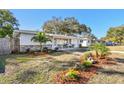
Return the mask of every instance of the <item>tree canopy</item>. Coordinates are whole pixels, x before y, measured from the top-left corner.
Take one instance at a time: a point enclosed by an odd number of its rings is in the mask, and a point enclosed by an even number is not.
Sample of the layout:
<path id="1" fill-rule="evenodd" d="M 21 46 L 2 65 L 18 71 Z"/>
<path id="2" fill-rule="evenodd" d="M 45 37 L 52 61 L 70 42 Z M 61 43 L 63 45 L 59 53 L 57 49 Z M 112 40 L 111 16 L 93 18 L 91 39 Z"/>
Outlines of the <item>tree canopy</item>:
<path id="1" fill-rule="evenodd" d="M 73 17 L 67 17 L 63 19 L 54 17 L 52 19 L 47 21 L 47 22 L 44 23 L 43 27 L 43 31 L 47 32 L 48 33 L 56 33 L 67 34 L 71 34 L 76 33 L 81 34 L 82 32 L 86 32 L 90 33 L 91 31 L 91 29 L 84 24 L 80 24 L 77 19 L 76 19 Z"/>
<path id="2" fill-rule="evenodd" d="M 3 38 L 7 36 L 12 37 L 13 31 L 16 29 L 18 29 L 19 24 L 17 19 L 13 16 L 12 12 L 11 12 L 8 10 L 0 10 L 0 38 Z"/>
<path id="3" fill-rule="evenodd" d="M 121 26 L 117 27 L 113 27 L 109 28 L 108 33 L 107 31 L 107 35 L 105 39 L 107 40 L 105 41 L 111 41 L 116 42 L 122 44 L 124 41 L 124 26 Z"/>

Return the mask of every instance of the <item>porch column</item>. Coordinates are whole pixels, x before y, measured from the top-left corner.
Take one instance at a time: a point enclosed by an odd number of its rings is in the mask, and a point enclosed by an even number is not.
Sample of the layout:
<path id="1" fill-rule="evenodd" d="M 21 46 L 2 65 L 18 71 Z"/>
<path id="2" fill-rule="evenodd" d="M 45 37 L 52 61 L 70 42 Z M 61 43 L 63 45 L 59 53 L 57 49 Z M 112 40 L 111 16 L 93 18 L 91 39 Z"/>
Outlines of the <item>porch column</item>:
<path id="1" fill-rule="evenodd" d="M 54 37 L 52 37 L 52 48 L 54 48 L 54 44 L 55 42 Z"/>

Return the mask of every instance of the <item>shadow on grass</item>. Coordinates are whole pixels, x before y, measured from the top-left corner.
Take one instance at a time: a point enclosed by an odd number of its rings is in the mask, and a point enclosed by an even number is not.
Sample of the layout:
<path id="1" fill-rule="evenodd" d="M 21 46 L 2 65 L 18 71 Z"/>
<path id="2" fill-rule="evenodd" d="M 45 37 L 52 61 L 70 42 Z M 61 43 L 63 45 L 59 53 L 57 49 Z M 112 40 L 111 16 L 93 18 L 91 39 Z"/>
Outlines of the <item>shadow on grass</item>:
<path id="1" fill-rule="evenodd" d="M 6 62 L 6 58 L 7 59 L 11 57 L 12 58 L 16 58 L 18 56 L 15 54 L 11 55 L 0 55 L 0 73 L 5 73 L 5 65 L 9 64 Z M 13 62 L 13 64 L 14 64 L 14 63 Z"/>
<path id="2" fill-rule="evenodd" d="M 37 71 L 28 69 L 28 70 L 22 72 L 18 74 L 17 73 L 17 78 L 16 79 L 18 83 L 23 83 L 21 84 L 25 83 L 29 82 L 29 84 L 31 80 L 33 83 L 33 80 L 38 73 Z"/>
<path id="3" fill-rule="evenodd" d="M 57 52 L 50 52 L 49 55 L 54 56 L 59 56 L 65 54 L 73 54 L 71 52 L 59 51 Z"/>
<path id="4" fill-rule="evenodd" d="M 105 74 L 110 75 L 119 75 L 124 76 L 124 71 L 120 71 L 112 70 L 111 68 L 111 70 L 103 68 L 102 66 L 98 71 Z M 124 59 L 122 58 L 112 58 L 114 59 L 109 59 L 107 63 L 107 65 L 119 65 L 116 63 L 124 63 Z"/>
<path id="5" fill-rule="evenodd" d="M 108 75 L 119 75 L 124 76 L 124 72 L 117 71 L 113 70 L 106 70 L 103 69 L 99 71 L 101 72 Z"/>
<path id="6" fill-rule="evenodd" d="M 73 62 L 67 62 L 58 64 L 61 65 L 59 66 L 66 69 L 71 68 L 73 68 L 76 64 L 78 62 L 71 61 Z"/>
<path id="7" fill-rule="evenodd" d="M 120 63 L 124 63 L 124 58 L 115 58 L 115 62 L 116 61 Z"/>
<path id="8" fill-rule="evenodd" d="M 81 53 L 88 51 L 88 48 L 84 48 L 86 47 L 82 48 L 76 48 L 69 50 L 58 51 L 56 52 L 54 51 L 49 53 L 50 55 L 55 56 L 59 56 L 65 54 L 73 54 L 73 52 L 83 52 Z"/>

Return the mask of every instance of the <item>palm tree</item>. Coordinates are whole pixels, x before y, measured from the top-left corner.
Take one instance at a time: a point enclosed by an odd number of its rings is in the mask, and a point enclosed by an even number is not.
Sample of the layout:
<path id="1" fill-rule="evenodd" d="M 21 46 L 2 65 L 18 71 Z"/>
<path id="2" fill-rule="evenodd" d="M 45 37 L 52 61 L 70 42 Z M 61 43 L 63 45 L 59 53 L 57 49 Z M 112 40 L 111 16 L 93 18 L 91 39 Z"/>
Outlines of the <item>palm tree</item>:
<path id="1" fill-rule="evenodd" d="M 97 43 L 93 44 L 90 48 L 90 49 L 95 51 L 96 55 L 96 58 L 98 58 L 99 54 L 100 43 Z"/>
<path id="2" fill-rule="evenodd" d="M 109 53 L 110 55 L 109 50 L 104 44 L 100 43 L 96 43 L 90 47 L 92 51 L 93 50 L 94 50 L 96 54 L 96 58 L 98 58 L 100 55 L 100 58 L 105 58 L 105 55 L 106 57 Z"/>
<path id="3" fill-rule="evenodd" d="M 44 32 L 37 32 L 35 36 L 33 37 L 32 37 L 31 41 L 38 42 L 39 42 L 40 46 L 40 50 L 41 52 L 43 48 L 43 44 L 49 41 L 51 41 L 45 34 Z"/>

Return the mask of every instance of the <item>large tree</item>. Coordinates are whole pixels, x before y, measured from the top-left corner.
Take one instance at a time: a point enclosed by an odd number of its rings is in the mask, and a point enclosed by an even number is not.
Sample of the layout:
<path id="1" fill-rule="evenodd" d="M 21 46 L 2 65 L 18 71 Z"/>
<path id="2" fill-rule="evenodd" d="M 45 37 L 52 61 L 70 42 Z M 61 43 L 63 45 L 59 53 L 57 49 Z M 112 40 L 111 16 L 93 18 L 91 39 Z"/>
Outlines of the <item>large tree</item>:
<path id="1" fill-rule="evenodd" d="M 109 41 L 117 42 L 121 45 L 123 43 L 124 39 L 124 26 L 120 26 L 118 27 L 114 27 L 109 29 L 107 33 L 106 40 Z"/>
<path id="2" fill-rule="evenodd" d="M 63 28 L 64 30 L 62 31 L 65 31 L 67 33 L 79 33 L 80 24 L 79 24 L 78 20 L 73 17 L 68 17 L 64 19 L 63 24 L 64 25 Z"/>
<path id="3" fill-rule="evenodd" d="M 59 18 L 53 17 L 52 20 L 49 20 L 44 23 L 43 27 L 43 31 L 49 33 L 58 33 L 62 32 L 63 23 L 61 19 L 62 18 Z"/>
<path id="4" fill-rule="evenodd" d="M 7 36 L 12 37 L 13 33 L 13 32 L 16 28 L 17 30 L 19 25 L 18 23 L 18 20 L 16 19 L 12 13 L 13 12 L 11 12 L 8 10 L 0 10 L 0 38 L 3 38 Z"/>
<path id="5" fill-rule="evenodd" d="M 53 19 L 49 20 L 48 21 L 44 23 L 43 28 L 44 31 L 50 33 L 59 33 L 70 34 L 77 33 L 81 34 L 82 32 L 86 32 L 90 33 L 90 30 L 92 29 L 88 28 L 85 24 L 80 24 L 77 19 L 76 19 L 73 17 L 67 17 L 62 20 L 63 19 L 59 18 L 54 17 Z"/>

